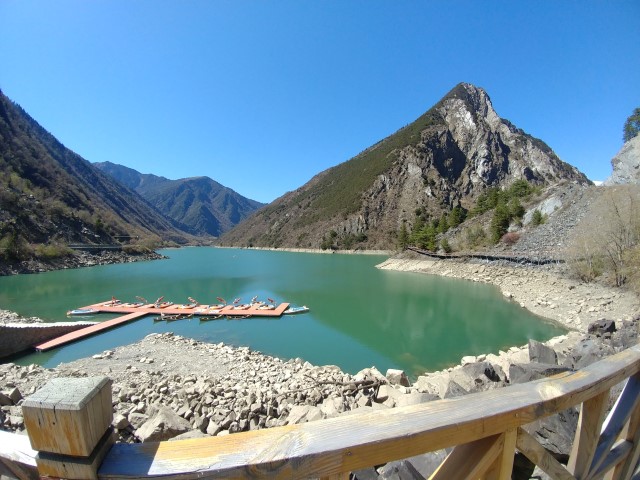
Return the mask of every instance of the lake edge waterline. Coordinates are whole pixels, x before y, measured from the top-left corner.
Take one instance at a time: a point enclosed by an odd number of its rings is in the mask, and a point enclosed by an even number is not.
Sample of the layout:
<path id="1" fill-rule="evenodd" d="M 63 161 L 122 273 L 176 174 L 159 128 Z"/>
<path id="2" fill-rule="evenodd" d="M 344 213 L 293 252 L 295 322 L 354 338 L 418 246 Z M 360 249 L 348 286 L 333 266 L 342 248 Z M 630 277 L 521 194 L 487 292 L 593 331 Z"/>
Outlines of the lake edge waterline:
<path id="1" fill-rule="evenodd" d="M 532 313 L 569 330 L 587 332 L 589 324 L 606 314 L 624 320 L 631 320 L 640 307 L 640 301 L 633 293 L 620 289 L 616 289 L 597 284 L 587 284 L 568 278 L 556 270 L 547 267 L 511 265 L 507 266 L 489 262 L 474 262 L 425 258 L 404 254 L 390 258 L 375 267 L 382 269 L 417 273 L 490 284 L 498 288 L 505 297 L 515 302 Z"/>
<path id="2" fill-rule="evenodd" d="M 506 301 L 495 287 L 457 280 L 381 271 L 374 267 L 389 258 L 385 255 L 318 255 L 278 250 L 268 251 L 203 247 L 163 250 L 171 258 L 162 262 L 149 262 L 53 272 L 38 276 L 27 276 L 3 284 L 0 294 L 22 296 L 25 291 L 46 299 L 46 309 L 52 312 L 95 302 L 96 296 L 114 293 L 125 302 L 135 293 L 150 298 L 166 293 L 168 299 L 180 301 L 204 285 L 206 292 L 242 292 L 243 297 L 250 298 L 256 293 L 285 301 L 308 303 L 313 311 L 295 320 L 285 319 L 274 322 L 255 320 L 199 324 L 198 320 L 159 325 L 144 319 L 52 352 L 50 359 L 38 358 L 37 363 L 48 362 L 52 365 L 95 354 L 119 345 L 132 343 L 146 334 L 171 330 L 197 340 L 243 346 L 282 358 L 301 357 L 316 365 L 335 364 L 345 371 L 354 372 L 371 365 L 381 368 L 402 368 L 412 376 L 456 364 L 460 358 L 470 352 L 477 354 L 523 344 L 530 338 L 543 341 L 559 334 L 558 328 Z M 480 323 L 467 321 L 480 304 L 484 315 Z M 212 293 L 194 296 L 204 303 L 212 298 Z M 275 293 L 254 290 L 267 285 L 273 287 Z M 33 307 L 27 297 L 22 300 Z"/>

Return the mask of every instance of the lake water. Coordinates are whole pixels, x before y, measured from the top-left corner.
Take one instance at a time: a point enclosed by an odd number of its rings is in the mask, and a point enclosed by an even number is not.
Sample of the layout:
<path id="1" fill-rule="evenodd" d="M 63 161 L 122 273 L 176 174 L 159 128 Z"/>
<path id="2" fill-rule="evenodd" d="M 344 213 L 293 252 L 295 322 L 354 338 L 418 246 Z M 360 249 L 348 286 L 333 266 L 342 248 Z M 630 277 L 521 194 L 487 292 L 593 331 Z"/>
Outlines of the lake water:
<path id="1" fill-rule="evenodd" d="M 134 342 L 151 333 L 168 331 L 205 341 L 243 346 L 285 359 L 300 357 L 316 365 L 334 364 L 351 373 L 373 365 L 384 372 L 388 368 L 401 368 L 413 376 L 425 371 L 439 369 L 458 362 L 462 356 L 493 352 L 515 345 L 524 344 L 531 338 L 543 341 L 565 332 L 553 324 L 504 299 L 497 288 L 483 284 L 419 274 L 375 269 L 387 257 L 374 255 L 318 254 L 200 247 L 161 251 L 171 259 L 86 268 L 0 278 L 0 307 L 28 316 L 37 316 L 51 322 L 70 320 L 64 315 L 67 310 L 107 300 L 114 296 L 123 301 L 134 301 L 138 295 L 152 301 L 161 296 L 177 303 L 187 303 L 190 296 L 202 303 L 217 303 L 216 296 L 230 301 L 240 296 L 245 302 L 255 296 L 311 307 L 309 313 L 272 319 L 221 320 L 201 322 L 196 318 L 168 323 L 154 322 L 152 317 L 146 317 L 109 331 L 48 352 L 30 354 L 11 361 L 22 364 L 37 363 L 49 367 Z M 99 315 L 93 319 L 101 320 L 114 317 Z"/>

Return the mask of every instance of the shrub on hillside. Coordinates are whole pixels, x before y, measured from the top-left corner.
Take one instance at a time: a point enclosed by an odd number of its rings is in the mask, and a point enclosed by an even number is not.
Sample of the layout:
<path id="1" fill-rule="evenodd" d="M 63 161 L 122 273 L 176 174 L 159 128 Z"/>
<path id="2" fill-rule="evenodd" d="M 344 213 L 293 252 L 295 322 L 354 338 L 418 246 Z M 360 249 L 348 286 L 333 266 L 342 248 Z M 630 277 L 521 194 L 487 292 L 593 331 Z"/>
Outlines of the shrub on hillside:
<path id="1" fill-rule="evenodd" d="M 480 246 L 484 246 L 487 242 L 487 236 L 485 231 L 479 224 L 477 226 L 465 229 L 465 237 L 466 243 L 468 248 L 474 249 Z"/>
<path id="2" fill-rule="evenodd" d="M 73 251 L 67 245 L 54 243 L 55 244 L 40 244 L 35 246 L 35 255 L 39 258 L 45 260 L 49 260 L 66 257 L 72 255 Z"/>
<path id="3" fill-rule="evenodd" d="M 590 213 L 577 228 L 575 236 L 571 244 L 569 263 L 571 271 L 578 277 L 584 280 L 589 280 L 602 276 L 607 281 L 619 287 L 635 277 L 633 272 L 638 271 L 638 256 L 636 252 L 640 244 L 640 188 L 630 185 L 608 188 L 592 205 Z"/>
<path id="4" fill-rule="evenodd" d="M 540 225 L 544 223 L 545 219 L 543 215 L 539 209 L 535 209 L 532 215 L 531 221 L 531 225 L 535 227 Z"/>
<path id="5" fill-rule="evenodd" d="M 509 246 L 511 246 L 515 244 L 519 241 L 520 237 L 520 234 L 516 232 L 509 232 L 505 234 L 501 237 L 501 242 Z"/>

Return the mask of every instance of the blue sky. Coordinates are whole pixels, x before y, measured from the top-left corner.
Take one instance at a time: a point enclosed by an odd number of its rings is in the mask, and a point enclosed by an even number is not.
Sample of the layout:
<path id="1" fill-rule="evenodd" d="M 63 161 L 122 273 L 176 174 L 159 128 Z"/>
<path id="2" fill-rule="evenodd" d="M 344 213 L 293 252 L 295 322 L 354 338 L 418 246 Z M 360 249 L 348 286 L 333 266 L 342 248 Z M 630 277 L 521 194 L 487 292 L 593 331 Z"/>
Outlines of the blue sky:
<path id="1" fill-rule="evenodd" d="M 623 122 L 640 103 L 640 1 L 368 1 L 328 0 L 324 1 L 66 0 L 48 1 L 0 0 L 0 89 L 68 147 L 92 162 L 109 161 L 170 178 L 206 175 L 252 199 L 268 202 L 310 180 L 315 174 L 344 161 L 420 116 L 461 80 L 485 88 L 498 114 L 551 146 L 558 155 L 596 181 L 610 176 L 612 156 L 621 148 Z"/>

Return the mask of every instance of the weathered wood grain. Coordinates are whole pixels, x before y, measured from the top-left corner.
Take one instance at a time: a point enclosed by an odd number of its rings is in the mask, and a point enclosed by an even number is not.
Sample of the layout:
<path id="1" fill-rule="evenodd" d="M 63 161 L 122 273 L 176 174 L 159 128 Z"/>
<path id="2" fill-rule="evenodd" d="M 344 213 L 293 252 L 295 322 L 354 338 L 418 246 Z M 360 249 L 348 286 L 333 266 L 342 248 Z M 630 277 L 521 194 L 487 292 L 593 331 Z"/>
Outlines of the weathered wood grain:
<path id="1" fill-rule="evenodd" d="M 627 479 L 633 474 L 634 468 L 640 469 L 640 405 L 637 404 L 619 437 L 632 443 L 632 449 L 625 461 L 616 467 L 610 477 L 611 480 Z M 636 374 L 632 377 L 637 381 L 640 381 L 640 374 Z"/>
<path id="2" fill-rule="evenodd" d="M 605 390 L 597 394 L 583 403 L 580 413 L 577 430 L 575 436 L 567 468 L 578 480 L 586 480 L 588 476 L 599 439 L 602 422 L 604 418 L 609 397 L 609 390 Z"/>
<path id="3" fill-rule="evenodd" d="M 576 480 L 574 476 L 568 472 L 564 466 L 559 462 L 545 449 L 536 440 L 536 439 L 522 428 L 518 428 L 518 432 L 516 444 L 517 449 L 536 465 L 546 473 L 554 480 Z"/>
<path id="4" fill-rule="evenodd" d="M 483 477 L 484 473 L 491 467 L 500 454 L 505 444 L 505 435 L 502 434 L 480 439 L 463 445 L 459 445 L 449 454 L 445 460 L 431 476 L 428 480 L 449 480 L 453 479 L 462 480 L 475 480 Z"/>
<path id="5" fill-rule="evenodd" d="M 28 437 L 24 435 L 13 434 L 8 432 L 0 431 L 0 475 L 12 476 L 21 480 L 35 480 L 39 479 L 35 458 L 37 451 L 32 449 Z"/>
<path id="6" fill-rule="evenodd" d="M 89 456 L 108 428 L 112 420 L 111 391 L 111 380 L 105 376 L 96 378 L 53 378 L 40 390 L 26 399 L 22 405 L 24 421 L 33 448 L 39 451 L 82 457 Z"/>
<path id="7" fill-rule="evenodd" d="M 629 378 L 617 400 L 603 424 L 598 445 L 590 468 L 591 473 L 599 470 L 601 465 L 611 449 L 614 443 L 621 433 L 628 421 L 640 402 L 640 382 L 636 375 Z"/>

